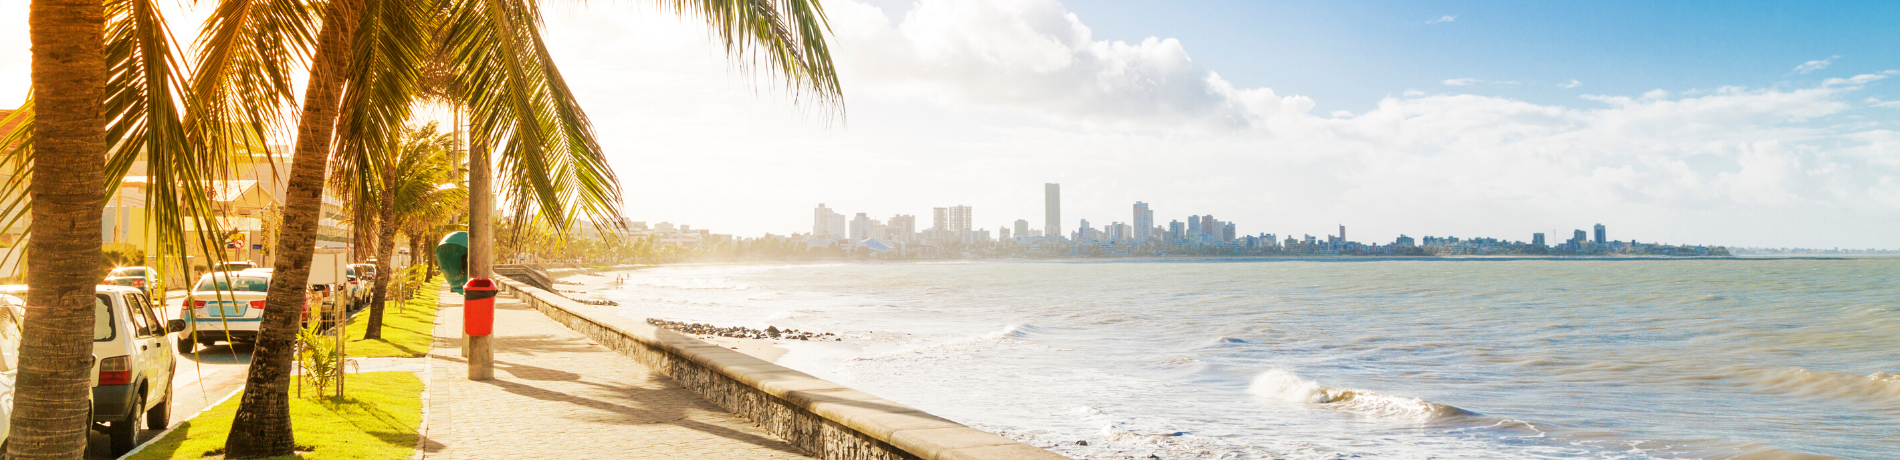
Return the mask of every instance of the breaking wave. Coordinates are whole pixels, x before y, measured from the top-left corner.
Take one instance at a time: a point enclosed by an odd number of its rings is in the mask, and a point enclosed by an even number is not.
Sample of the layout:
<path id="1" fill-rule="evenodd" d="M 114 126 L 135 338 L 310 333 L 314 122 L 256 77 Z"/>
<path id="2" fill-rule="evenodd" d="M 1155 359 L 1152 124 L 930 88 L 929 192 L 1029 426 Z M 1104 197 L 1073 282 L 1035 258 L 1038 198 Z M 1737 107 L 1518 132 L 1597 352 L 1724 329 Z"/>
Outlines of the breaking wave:
<path id="1" fill-rule="evenodd" d="M 1382 418 L 1411 420 L 1420 422 L 1439 421 L 1457 417 L 1469 417 L 1477 414 L 1453 406 L 1426 401 L 1417 398 L 1387 395 L 1368 391 L 1343 389 L 1324 386 L 1313 380 L 1307 379 L 1285 370 L 1271 369 L 1255 376 L 1247 390 L 1255 396 L 1279 401 L 1314 405 L 1320 407 Z"/>

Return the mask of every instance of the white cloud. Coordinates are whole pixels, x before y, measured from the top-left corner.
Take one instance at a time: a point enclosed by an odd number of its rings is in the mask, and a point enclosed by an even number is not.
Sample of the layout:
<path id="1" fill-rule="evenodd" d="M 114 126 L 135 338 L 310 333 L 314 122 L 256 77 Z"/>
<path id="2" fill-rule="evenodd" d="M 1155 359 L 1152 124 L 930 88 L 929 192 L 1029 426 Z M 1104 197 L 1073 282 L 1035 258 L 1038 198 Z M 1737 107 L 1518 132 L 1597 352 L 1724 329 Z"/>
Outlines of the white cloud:
<path id="1" fill-rule="evenodd" d="M 1832 64 L 1833 60 L 1842 57 L 1838 55 L 1835 55 L 1825 59 L 1808 61 L 1795 67 L 1792 71 L 1799 74 L 1806 74 L 1821 70 L 1826 68 Z"/>
<path id="2" fill-rule="evenodd" d="M 816 202 L 881 217 L 958 203 L 976 206 L 979 227 L 996 227 L 1022 217 L 1040 225 L 1040 183 L 1063 182 L 1066 216 L 1104 222 L 1125 220 L 1127 202 L 1151 202 L 1163 220 L 1208 212 L 1239 223 L 1244 233 L 1319 233 L 1342 221 L 1373 241 L 1405 232 L 1526 238 L 1529 232 L 1604 223 L 1642 241 L 1764 245 L 1900 246 L 1887 229 L 1900 224 L 1900 179 L 1900 135 L 1837 116 L 1856 107 L 1884 104 L 1855 94 L 1889 74 L 1877 73 L 1834 79 L 1810 87 L 1659 89 L 1640 94 L 1596 94 L 1577 108 L 1486 96 L 1405 91 L 1371 106 L 1314 111 L 1314 101 L 1268 88 L 1238 85 L 1192 60 L 1191 44 L 1157 36 L 1133 43 L 1096 39 L 1083 22 L 1054 0 L 923 0 L 899 19 L 861 2 L 828 2 L 851 118 L 841 127 L 801 118 L 784 97 L 758 97 L 696 26 L 683 26 L 670 14 L 638 11 L 619 18 L 597 13 L 551 19 L 564 68 L 599 124 L 625 180 L 636 219 L 684 221 L 725 234 L 797 231 Z M 1467 78 L 1443 81 L 1448 87 L 1511 83 Z"/>
<path id="3" fill-rule="evenodd" d="M 1557 85 L 1561 88 L 1565 88 L 1567 89 L 1572 88 L 1576 88 L 1582 86 L 1582 84 L 1579 80 L 1573 79 L 1566 83 L 1561 84 Z"/>
<path id="4" fill-rule="evenodd" d="M 1440 17 L 1426 22 L 1427 24 L 1444 23 L 1454 22 L 1456 19 L 1456 15 L 1444 15 Z"/>

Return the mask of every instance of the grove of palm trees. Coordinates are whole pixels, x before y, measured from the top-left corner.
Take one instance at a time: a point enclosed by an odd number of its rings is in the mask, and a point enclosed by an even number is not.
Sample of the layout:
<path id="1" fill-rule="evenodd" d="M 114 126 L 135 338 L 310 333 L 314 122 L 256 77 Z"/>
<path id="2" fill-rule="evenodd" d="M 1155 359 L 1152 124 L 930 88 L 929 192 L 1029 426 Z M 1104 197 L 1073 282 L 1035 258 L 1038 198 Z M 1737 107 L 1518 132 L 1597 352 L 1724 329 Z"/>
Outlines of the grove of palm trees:
<path id="1" fill-rule="evenodd" d="M 143 163 L 150 185 L 144 188 L 158 269 L 196 278 L 191 266 L 227 260 L 222 244 L 204 239 L 219 232 L 209 184 L 233 177 L 236 162 L 256 154 L 232 139 L 259 139 L 292 146 L 269 268 L 273 273 L 235 417 L 220 455 L 245 459 L 297 455 L 290 408 L 293 352 L 326 193 L 343 198 L 373 244 L 357 248 L 356 263 L 374 259 L 379 277 L 366 334 L 378 337 L 397 242 L 419 255 L 449 230 L 469 230 L 472 274 L 490 278 L 497 220 L 506 226 L 544 228 L 559 236 L 578 226 L 598 226 L 610 236 L 620 219 L 622 190 L 584 110 L 564 80 L 542 37 L 542 3 L 529 0 L 215 0 L 194 5 L 209 14 L 202 24 L 181 23 L 163 13 L 168 5 L 148 0 L 32 0 L 29 24 L 32 53 L 32 97 L 11 119 L 22 121 L 0 144 L 15 146 L 0 163 L 21 173 L 1 187 L 0 223 L 25 227 L 27 310 L 6 456 L 19 459 L 82 459 L 90 423 L 88 396 L 94 285 L 99 284 L 104 199 L 137 163 Z M 841 91 L 826 43 L 828 27 L 820 4 L 805 0 L 668 0 L 655 3 L 706 25 L 734 59 L 757 62 L 792 89 L 828 107 L 839 104 Z M 418 114 L 430 107 L 446 107 L 455 121 L 428 119 Z M 189 47 L 177 41 L 174 30 L 198 30 Z"/>

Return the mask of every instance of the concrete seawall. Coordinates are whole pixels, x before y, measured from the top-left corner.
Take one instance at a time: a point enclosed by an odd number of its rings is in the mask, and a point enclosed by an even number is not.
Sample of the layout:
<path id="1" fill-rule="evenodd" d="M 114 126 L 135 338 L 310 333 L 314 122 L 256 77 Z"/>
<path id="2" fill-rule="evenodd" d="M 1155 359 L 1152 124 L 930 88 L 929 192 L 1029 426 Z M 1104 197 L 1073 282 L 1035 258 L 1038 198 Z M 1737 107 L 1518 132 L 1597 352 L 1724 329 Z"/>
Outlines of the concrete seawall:
<path id="1" fill-rule="evenodd" d="M 560 323 L 671 378 L 713 404 L 744 417 L 815 457 L 831 460 L 1012 460 L 1067 459 L 1060 455 L 946 420 L 904 405 L 855 390 L 682 334 L 617 315 L 617 307 L 589 306 L 506 278 L 499 280 L 504 294 L 518 299 Z"/>

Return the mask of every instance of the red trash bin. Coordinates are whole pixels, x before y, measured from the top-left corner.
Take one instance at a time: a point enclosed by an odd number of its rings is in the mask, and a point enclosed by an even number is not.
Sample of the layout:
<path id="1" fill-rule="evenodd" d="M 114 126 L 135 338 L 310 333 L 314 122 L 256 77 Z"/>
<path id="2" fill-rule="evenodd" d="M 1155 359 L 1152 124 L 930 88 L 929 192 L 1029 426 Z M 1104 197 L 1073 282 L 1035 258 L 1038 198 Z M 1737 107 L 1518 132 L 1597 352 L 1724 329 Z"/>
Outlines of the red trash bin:
<path id="1" fill-rule="evenodd" d="M 476 278 L 468 281 L 464 287 L 464 319 L 465 333 L 470 336 L 488 336 L 492 334 L 494 311 L 494 299 L 497 294 L 497 289 L 492 280 L 484 278 Z"/>

